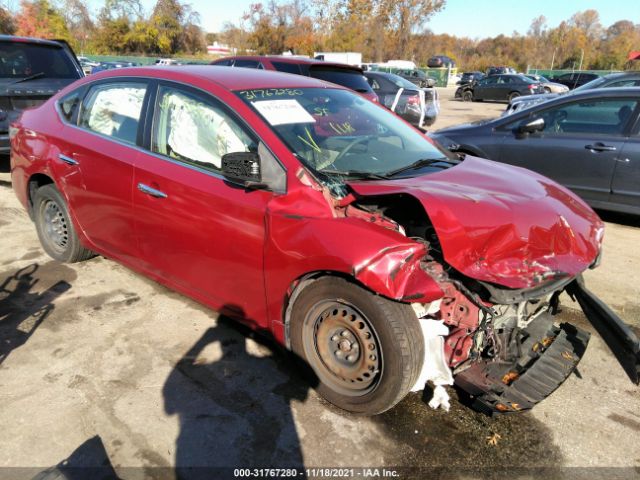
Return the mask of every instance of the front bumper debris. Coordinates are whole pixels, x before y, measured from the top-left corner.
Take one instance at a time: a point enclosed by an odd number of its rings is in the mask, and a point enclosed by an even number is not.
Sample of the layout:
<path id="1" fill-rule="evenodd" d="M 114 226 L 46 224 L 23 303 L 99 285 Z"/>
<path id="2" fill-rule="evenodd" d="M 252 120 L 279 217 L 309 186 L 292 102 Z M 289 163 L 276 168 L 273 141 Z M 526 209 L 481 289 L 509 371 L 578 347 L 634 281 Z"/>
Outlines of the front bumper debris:
<path id="1" fill-rule="evenodd" d="M 584 354 L 590 337 L 588 333 L 566 323 L 556 326 L 552 324 L 550 316 L 546 322 L 531 325 L 533 331 L 525 331 L 526 338 L 521 345 L 522 356 L 512 362 L 504 362 L 489 360 L 474 362 L 471 366 L 455 376 L 455 384 L 470 396 L 472 407 L 490 415 L 497 412 L 504 413 L 528 410 L 548 396 L 560 386 L 573 371 Z"/>
<path id="2" fill-rule="evenodd" d="M 629 377 L 636 385 L 640 384 L 640 342 L 638 338 L 625 322 L 604 303 L 586 288 L 582 276 L 578 276 L 566 289 L 568 294 L 578 301 L 588 321 L 592 324 L 619 362 Z"/>

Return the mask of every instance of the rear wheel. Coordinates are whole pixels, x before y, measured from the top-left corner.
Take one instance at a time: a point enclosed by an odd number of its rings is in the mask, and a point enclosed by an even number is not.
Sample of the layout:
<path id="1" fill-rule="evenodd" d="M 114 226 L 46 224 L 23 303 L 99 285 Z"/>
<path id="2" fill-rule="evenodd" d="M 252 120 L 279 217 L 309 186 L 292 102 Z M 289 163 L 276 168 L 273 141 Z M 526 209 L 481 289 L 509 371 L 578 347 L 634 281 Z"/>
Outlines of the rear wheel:
<path id="1" fill-rule="evenodd" d="M 462 93 L 462 100 L 466 102 L 470 102 L 473 101 L 473 93 L 470 91 L 466 91 Z"/>
<path id="2" fill-rule="evenodd" d="M 61 262 L 70 263 L 87 260 L 95 254 L 82 246 L 71 221 L 67 206 L 62 196 L 54 186 L 50 184 L 41 187 L 37 190 L 34 199 L 34 219 L 39 239 L 46 253 L 54 259 Z"/>
<path id="3" fill-rule="evenodd" d="M 305 288 L 296 300 L 292 310 L 291 323 L 291 343 L 293 351 L 310 366 L 319 380 L 318 393 L 334 405 L 351 412 L 370 415 L 381 413 L 397 404 L 409 391 L 416 382 L 424 360 L 424 342 L 418 319 L 410 305 L 385 299 L 343 279 L 334 277 L 323 277 Z"/>
<path id="4" fill-rule="evenodd" d="M 508 97 L 508 101 L 511 102 L 516 98 L 520 97 L 521 96 L 520 93 L 516 92 L 511 92 Z"/>

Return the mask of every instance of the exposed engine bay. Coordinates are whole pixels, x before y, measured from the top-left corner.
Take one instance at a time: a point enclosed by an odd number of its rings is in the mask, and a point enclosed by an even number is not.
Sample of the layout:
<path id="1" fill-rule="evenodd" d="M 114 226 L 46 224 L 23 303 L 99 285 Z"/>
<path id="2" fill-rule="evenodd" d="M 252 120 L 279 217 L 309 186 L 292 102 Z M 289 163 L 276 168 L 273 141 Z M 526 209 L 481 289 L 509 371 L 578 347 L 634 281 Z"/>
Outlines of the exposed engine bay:
<path id="1" fill-rule="evenodd" d="M 453 383 L 467 395 L 473 407 L 488 414 L 528 410 L 548 396 L 569 377 L 585 353 L 591 334 L 568 323 L 558 323 L 555 316 L 559 311 L 559 295 L 566 290 L 572 295 L 591 295 L 580 282 L 580 276 L 551 275 L 530 288 L 515 289 L 467 277 L 449 265 L 445 259 L 436 231 L 421 205 L 410 196 L 361 197 L 347 207 L 345 216 L 361 216 L 363 211 L 375 222 L 386 228 L 392 228 L 418 243 L 425 244 L 427 255 L 419 261 L 419 268 L 436 281 L 443 294 L 440 299 L 427 303 L 412 303 L 423 326 L 427 351 L 423 373 L 413 390 L 423 389 L 429 379 L 435 387 L 435 397 L 430 404 L 434 409 L 441 405 L 448 409 L 448 398 L 442 386 Z M 637 384 L 640 353 L 638 341 L 622 321 L 610 311 L 600 317 L 601 323 L 623 330 L 613 335 L 621 342 L 618 348 L 630 353 L 627 364 L 622 366 Z M 450 376 L 440 368 L 433 368 L 443 363 L 450 371 Z M 443 341 L 433 341 L 434 332 L 438 332 Z M 600 332 L 596 318 L 588 318 Z"/>

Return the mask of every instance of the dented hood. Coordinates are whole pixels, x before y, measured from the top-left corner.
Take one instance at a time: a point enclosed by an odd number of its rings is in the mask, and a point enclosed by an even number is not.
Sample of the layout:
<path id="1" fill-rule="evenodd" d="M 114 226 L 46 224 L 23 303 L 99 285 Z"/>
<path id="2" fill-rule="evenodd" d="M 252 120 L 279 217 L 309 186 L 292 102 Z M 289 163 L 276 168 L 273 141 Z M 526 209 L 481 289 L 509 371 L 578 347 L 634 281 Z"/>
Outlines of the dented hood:
<path id="1" fill-rule="evenodd" d="M 600 250 L 604 226 L 602 222 L 589 206 L 568 190 L 549 179 L 528 170 L 474 157 L 469 156 L 457 166 L 438 172 L 416 177 L 393 180 L 350 182 L 356 195 L 371 196 L 394 194 L 408 194 L 420 201 L 429 216 L 438 236 L 447 263 L 466 276 L 512 288 L 529 288 L 551 279 L 576 275 L 591 266 Z"/>

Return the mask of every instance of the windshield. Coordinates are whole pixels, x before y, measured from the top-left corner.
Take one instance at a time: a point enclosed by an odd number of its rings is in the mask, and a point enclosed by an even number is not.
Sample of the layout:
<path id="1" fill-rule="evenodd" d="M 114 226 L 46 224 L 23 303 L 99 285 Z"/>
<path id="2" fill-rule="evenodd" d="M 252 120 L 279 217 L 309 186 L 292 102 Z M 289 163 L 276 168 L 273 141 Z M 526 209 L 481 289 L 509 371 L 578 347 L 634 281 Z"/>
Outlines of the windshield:
<path id="1" fill-rule="evenodd" d="M 69 55 L 60 47 L 22 42 L 0 42 L 0 78 L 11 79 L 20 79 L 38 75 L 38 77 L 77 79 L 80 75 Z"/>
<path id="2" fill-rule="evenodd" d="M 318 66 L 312 66 L 310 69 L 310 75 L 311 77 L 326 81 L 340 85 L 360 93 L 366 93 L 373 92 L 366 78 L 363 74 L 356 70 L 352 70 L 338 67 Z"/>
<path id="3" fill-rule="evenodd" d="M 297 158 L 311 170 L 319 175 L 320 180 L 329 176 L 333 177 L 372 178 L 393 175 L 424 160 L 420 165 L 433 161 L 450 162 L 445 153 L 435 146 L 423 135 L 389 111 L 349 91 L 323 88 L 302 88 L 298 89 L 257 89 L 236 92 L 238 96 L 258 112 L 287 145 Z"/>
<path id="4" fill-rule="evenodd" d="M 607 79 L 603 77 L 599 77 L 595 79 L 594 79 L 583 85 L 573 90 L 574 94 L 576 92 L 588 90 L 595 88 L 597 88 L 601 85 L 606 82 Z"/>

